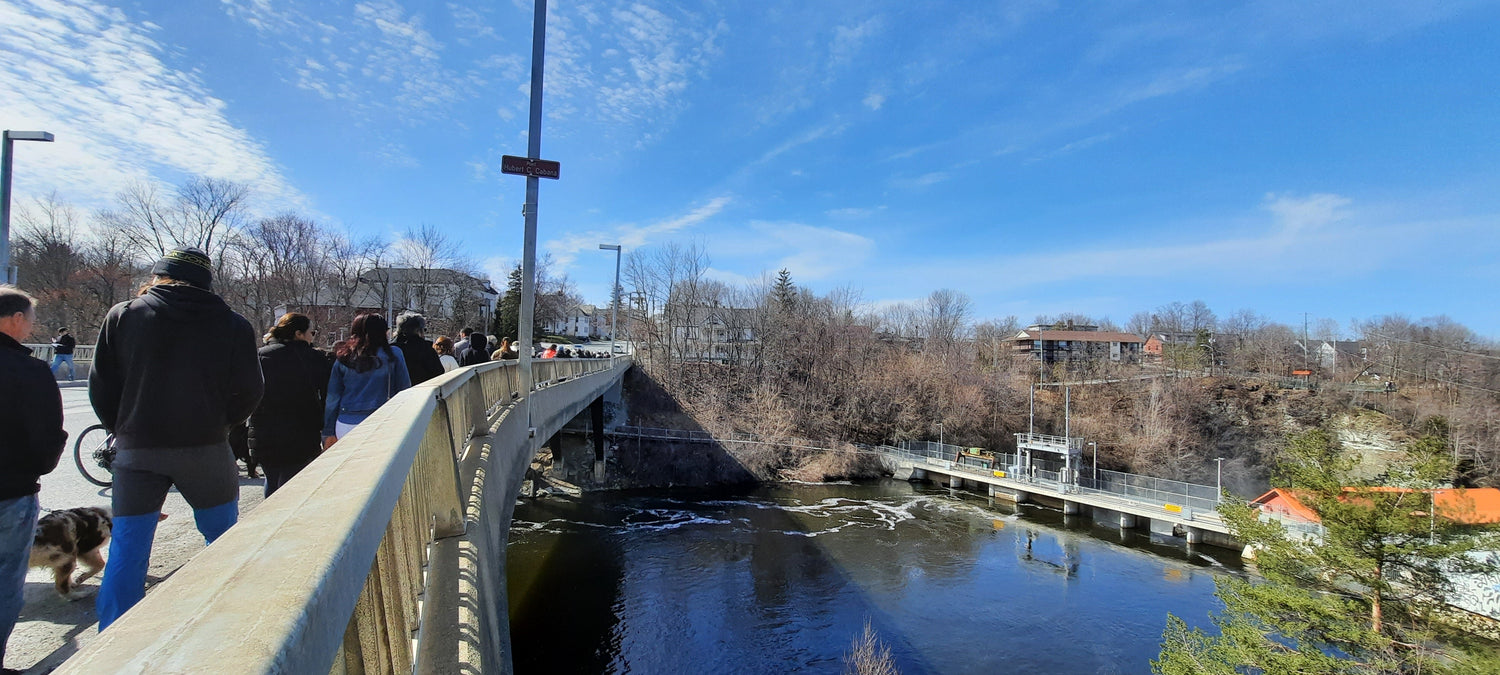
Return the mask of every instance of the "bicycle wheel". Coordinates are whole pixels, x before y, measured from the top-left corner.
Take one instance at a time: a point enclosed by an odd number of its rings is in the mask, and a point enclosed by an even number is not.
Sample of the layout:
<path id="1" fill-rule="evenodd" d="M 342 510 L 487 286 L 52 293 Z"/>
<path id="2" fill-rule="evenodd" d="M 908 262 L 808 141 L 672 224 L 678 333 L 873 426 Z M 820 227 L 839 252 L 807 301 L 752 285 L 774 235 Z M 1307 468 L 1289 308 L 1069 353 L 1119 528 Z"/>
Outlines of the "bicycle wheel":
<path id="1" fill-rule="evenodd" d="M 75 463 L 86 480 L 98 486 L 109 488 L 112 484 L 112 471 L 111 466 L 114 458 L 113 437 L 101 423 L 88 428 L 80 434 L 75 443 L 74 454 Z"/>

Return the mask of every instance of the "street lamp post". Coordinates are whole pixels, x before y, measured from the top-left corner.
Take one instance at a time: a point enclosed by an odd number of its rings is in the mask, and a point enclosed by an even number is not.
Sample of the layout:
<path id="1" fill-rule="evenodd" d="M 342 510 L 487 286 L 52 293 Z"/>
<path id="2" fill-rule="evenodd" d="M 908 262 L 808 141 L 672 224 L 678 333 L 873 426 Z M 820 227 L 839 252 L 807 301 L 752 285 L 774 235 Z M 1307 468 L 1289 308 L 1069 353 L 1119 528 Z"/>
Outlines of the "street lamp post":
<path id="1" fill-rule="evenodd" d="M 940 438 L 940 446 L 945 446 L 944 440 L 943 429 L 943 424 L 940 420 L 937 424 L 939 432 Z"/>
<path id="2" fill-rule="evenodd" d="M 53 134 L 42 131 L 20 131 L 4 130 L 0 151 L 0 283 L 15 285 L 18 281 L 18 272 L 12 264 L 9 239 L 10 227 L 13 141 L 27 141 L 54 142 Z"/>
<path id="3" fill-rule="evenodd" d="M 619 300 L 619 283 L 621 252 L 621 246 L 612 244 L 599 244 L 599 250 L 612 250 L 617 253 L 614 283 L 611 290 L 611 298 L 612 302 L 611 313 L 611 348 L 610 357 L 614 358 L 617 343 L 618 325 L 617 321 Z"/>
<path id="4" fill-rule="evenodd" d="M 1092 470 L 1093 474 L 1093 479 L 1095 483 L 1095 487 L 1097 488 L 1098 469 L 1097 466 L 1097 443 L 1092 441 L 1088 443 L 1091 446 L 1093 454 Z"/>
<path id="5" fill-rule="evenodd" d="M 1214 459 L 1217 463 L 1217 472 L 1216 489 L 1217 501 L 1222 501 L 1222 464 L 1225 459 L 1226 458 L 1220 457 Z"/>

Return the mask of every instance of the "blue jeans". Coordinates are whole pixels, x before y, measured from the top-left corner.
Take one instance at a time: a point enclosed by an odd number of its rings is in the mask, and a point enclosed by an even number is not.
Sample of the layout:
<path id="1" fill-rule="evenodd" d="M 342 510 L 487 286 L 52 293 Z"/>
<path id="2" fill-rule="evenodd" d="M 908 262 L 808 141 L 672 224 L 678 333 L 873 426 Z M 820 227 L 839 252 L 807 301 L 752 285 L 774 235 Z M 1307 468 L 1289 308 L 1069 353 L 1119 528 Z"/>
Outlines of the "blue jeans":
<path id="1" fill-rule="evenodd" d="M 23 606 L 23 592 L 39 509 L 38 499 L 35 494 L 27 496 L 0 501 L 0 662 L 3 662 L 6 644 Z"/>
<path id="2" fill-rule="evenodd" d="M 75 378 L 75 369 L 72 354 L 55 354 L 51 367 L 54 376 L 56 376 L 61 365 L 66 364 L 68 368 L 68 380 L 72 382 Z"/>

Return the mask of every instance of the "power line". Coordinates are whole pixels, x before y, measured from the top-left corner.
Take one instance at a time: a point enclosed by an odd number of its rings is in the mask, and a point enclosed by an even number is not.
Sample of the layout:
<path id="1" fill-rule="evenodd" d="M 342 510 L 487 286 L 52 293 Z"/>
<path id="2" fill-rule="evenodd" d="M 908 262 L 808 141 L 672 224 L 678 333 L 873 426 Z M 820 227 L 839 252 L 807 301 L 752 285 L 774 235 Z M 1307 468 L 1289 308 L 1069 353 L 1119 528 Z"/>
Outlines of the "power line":
<path id="1" fill-rule="evenodd" d="M 1500 360 L 1500 356 L 1491 355 L 1482 353 L 1455 349 L 1433 344 L 1402 339 L 1375 333 L 1370 334 L 1380 338 L 1417 345 L 1464 355 L 1497 360 Z"/>

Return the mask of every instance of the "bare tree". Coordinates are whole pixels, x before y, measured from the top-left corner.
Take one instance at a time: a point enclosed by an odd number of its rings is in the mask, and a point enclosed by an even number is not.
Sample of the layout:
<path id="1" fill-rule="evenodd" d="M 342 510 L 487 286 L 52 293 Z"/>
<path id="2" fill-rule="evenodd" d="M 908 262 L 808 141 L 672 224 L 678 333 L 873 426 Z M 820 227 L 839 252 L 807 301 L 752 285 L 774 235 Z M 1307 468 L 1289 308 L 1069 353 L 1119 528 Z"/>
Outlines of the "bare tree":
<path id="1" fill-rule="evenodd" d="M 210 178 L 194 178 L 178 187 L 172 197 L 164 196 L 154 183 L 136 182 L 115 196 L 116 209 L 100 211 L 98 217 L 110 226 L 118 229 L 133 246 L 141 258 L 154 259 L 179 246 L 194 246 L 206 252 L 217 261 L 231 242 L 232 234 L 241 223 L 249 190 L 245 184 Z"/>

